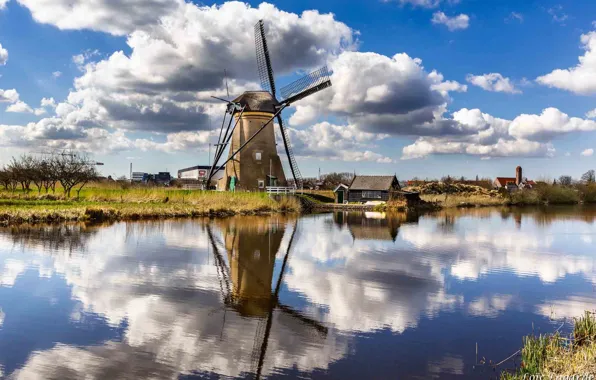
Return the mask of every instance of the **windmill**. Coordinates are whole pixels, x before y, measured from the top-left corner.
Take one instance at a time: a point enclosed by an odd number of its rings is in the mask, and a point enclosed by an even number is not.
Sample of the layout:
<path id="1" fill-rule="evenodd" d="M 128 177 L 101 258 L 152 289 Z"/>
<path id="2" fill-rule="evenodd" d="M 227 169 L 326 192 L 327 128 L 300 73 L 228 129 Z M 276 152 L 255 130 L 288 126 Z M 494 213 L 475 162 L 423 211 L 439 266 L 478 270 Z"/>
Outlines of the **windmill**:
<path id="1" fill-rule="evenodd" d="M 222 294 L 225 310 L 230 309 L 234 310 L 245 318 L 254 318 L 259 320 L 256 331 L 251 357 L 252 365 L 252 372 L 257 380 L 261 377 L 273 322 L 273 317 L 276 310 L 306 327 L 323 339 L 328 335 L 328 328 L 319 322 L 284 304 L 280 298 L 280 290 L 287 267 L 293 243 L 296 237 L 298 229 L 298 222 L 296 221 L 291 232 L 289 241 L 284 255 L 279 274 L 273 290 L 275 258 L 284 236 L 284 229 L 267 229 L 268 236 L 264 234 L 247 233 L 247 226 L 236 225 L 230 226 L 224 231 L 224 242 L 220 242 L 213 233 L 209 224 L 207 226 L 207 233 L 214 256 Z M 227 263 L 219 248 L 223 244 L 229 255 Z M 268 253 L 267 247 L 272 250 Z"/>
<path id="2" fill-rule="evenodd" d="M 225 170 L 219 188 L 233 190 L 238 187 L 247 190 L 262 190 L 267 186 L 275 186 L 285 184 L 286 180 L 276 146 L 274 127 L 275 120 L 279 126 L 295 187 L 302 188 L 302 179 L 283 120 L 282 111 L 292 104 L 331 86 L 330 73 L 327 67 L 325 66 L 280 89 L 278 94 L 265 33 L 264 23 L 261 19 L 255 26 L 256 58 L 262 91 L 248 91 L 233 100 L 219 99 L 228 103 L 222 122 L 214 159 L 207 182 L 209 184 L 214 175 L 220 171 Z M 219 162 L 225 150 L 229 146 L 228 159 L 219 166 Z"/>

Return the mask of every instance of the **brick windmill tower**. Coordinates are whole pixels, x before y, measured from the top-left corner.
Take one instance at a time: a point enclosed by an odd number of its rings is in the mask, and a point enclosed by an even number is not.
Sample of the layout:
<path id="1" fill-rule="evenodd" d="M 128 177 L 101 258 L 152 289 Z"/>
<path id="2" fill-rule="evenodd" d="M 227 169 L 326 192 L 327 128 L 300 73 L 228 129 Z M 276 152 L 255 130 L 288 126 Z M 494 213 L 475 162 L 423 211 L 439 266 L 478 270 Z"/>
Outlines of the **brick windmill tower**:
<path id="1" fill-rule="evenodd" d="M 207 182 L 208 184 L 216 173 L 224 169 L 224 175 L 220 180 L 218 188 L 232 191 L 236 190 L 263 191 L 269 186 L 288 186 L 281 161 L 277 151 L 274 124 L 278 124 L 294 182 L 294 187 L 302 188 L 302 180 L 283 120 L 282 111 L 293 103 L 331 86 L 330 74 L 326 66 L 305 76 L 280 90 L 281 100 L 277 99 L 277 91 L 267 43 L 263 20 L 255 25 L 256 55 L 262 91 L 248 91 L 231 101 L 222 99 L 228 103 L 221 128 L 214 160 Z M 219 166 L 219 162 L 226 148 L 229 148 L 227 160 Z"/>

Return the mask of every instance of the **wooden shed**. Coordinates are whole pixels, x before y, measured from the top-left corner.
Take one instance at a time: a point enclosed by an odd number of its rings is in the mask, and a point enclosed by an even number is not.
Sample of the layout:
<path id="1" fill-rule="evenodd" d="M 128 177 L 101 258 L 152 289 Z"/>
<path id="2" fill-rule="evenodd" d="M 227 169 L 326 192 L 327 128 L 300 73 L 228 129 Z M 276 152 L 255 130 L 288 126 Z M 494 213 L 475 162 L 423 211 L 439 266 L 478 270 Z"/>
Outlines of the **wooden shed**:
<path id="1" fill-rule="evenodd" d="M 396 176 L 392 175 L 393 176 L 355 176 L 348 190 L 348 198 L 349 202 L 387 201 L 390 199 L 391 193 L 401 189 Z"/>
<path id="2" fill-rule="evenodd" d="M 343 184 L 339 184 L 333 191 L 334 193 L 335 203 L 342 204 L 343 204 L 348 201 L 348 194 L 349 188 L 347 185 Z"/>

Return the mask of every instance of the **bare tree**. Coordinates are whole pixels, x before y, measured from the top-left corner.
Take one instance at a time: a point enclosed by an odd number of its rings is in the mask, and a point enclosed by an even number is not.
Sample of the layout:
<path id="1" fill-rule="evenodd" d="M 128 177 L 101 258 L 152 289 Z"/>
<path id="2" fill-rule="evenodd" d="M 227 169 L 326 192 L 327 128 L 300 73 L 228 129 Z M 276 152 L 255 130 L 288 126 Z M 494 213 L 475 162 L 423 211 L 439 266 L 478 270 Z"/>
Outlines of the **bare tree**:
<path id="1" fill-rule="evenodd" d="M 584 182 L 589 184 L 594 183 L 596 182 L 596 175 L 594 170 L 590 170 L 588 171 L 582 175 L 581 180 Z"/>
<path id="2" fill-rule="evenodd" d="M 76 189 L 78 198 L 82 189 L 87 183 L 97 178 L 97 172 L 94 166 L 85 156 L 77 153 L 63 153 L 54 156 L 53 162 L 55 167 L 56 175 L 64 190 L 65 196 L 70 197 L 72 189 L 78 186 L 80 186 Z"/>
<path id="3" fill-rule="evenodd" d="M 8 168 L 12 173 L 14 179 L 20 183 L 23 190 L 28 192 L 33 181 L 35 171 L 36 161 L 34 157 L 30 155 L 22 155 L 18 160 L 13 157 L 11 162 L 9 163 Z"/>
<path id="4" fill-rule="evenodd" d="M 15 190 L 18 183 L 15 178 L 14 174 L 10 168 L 5 166 L 1 169 L 0 170 L 0 181 L 6 190 L 10 190 L 13 191 Z"/>
<path id="5" fill-rule="evenodd" d="M 563 186 L 571 186 L 573 182 L 572 177 L 567 175 L 563 175 L 559 177 L 559 184 Z"/>

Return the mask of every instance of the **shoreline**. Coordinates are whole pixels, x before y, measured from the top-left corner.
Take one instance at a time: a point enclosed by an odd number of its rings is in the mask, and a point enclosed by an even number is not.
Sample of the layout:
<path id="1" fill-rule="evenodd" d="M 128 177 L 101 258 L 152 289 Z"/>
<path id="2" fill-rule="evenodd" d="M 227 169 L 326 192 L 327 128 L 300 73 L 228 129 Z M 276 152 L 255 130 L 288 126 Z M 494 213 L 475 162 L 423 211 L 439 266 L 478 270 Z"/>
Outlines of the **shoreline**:
<path id="1" fill-rule="evenodd" d="M 223 218 L 238 215 L 268 215 L 280 213 L 291 213 L 302 214 L 312 212 L 357 211 L 402 212 L 432 212 L 444 209 L 462 208 L 509 207 L 547 207 L 561 205 L 581 206 L 592 204 L 581 202 L 513 202 L 509 199 L 498 197 L 451 195 L 422 195 L 419 202 L 408 203 L 404 200 L 391 201 L 386 204 L 375 205 L 327 203 L 315 200 L 310 196 L 283 197 L 274 199 L 263 193 L 230 193 L 208 192 L 162 189 L 97 189 L 91 188 L 79 199 L 65 200 L 61 195 L 29 193 L 30 194 L 0 192 L 0 226 L 46 223 L 157 220 L 180 218 L 198 218 L 202 217 Z"/>

